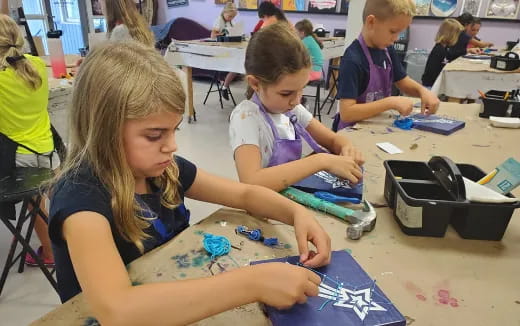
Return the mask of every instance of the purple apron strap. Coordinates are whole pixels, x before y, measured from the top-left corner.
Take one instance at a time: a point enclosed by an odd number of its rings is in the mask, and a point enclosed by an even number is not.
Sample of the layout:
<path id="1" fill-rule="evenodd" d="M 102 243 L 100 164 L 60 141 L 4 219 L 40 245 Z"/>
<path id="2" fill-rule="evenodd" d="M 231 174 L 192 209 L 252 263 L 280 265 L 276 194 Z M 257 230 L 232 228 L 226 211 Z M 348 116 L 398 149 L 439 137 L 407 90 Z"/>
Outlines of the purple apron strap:
<path id="1" fill-rule="evenodd" d="M 260 111 L 271 128 L 275 140 L 280 138 L 276 127 L 270 116 L 267 113 L 264 106 L 261 102 L 256 93 L 254 93 L 251 99 L 251 101 L 258 105 Z"/>

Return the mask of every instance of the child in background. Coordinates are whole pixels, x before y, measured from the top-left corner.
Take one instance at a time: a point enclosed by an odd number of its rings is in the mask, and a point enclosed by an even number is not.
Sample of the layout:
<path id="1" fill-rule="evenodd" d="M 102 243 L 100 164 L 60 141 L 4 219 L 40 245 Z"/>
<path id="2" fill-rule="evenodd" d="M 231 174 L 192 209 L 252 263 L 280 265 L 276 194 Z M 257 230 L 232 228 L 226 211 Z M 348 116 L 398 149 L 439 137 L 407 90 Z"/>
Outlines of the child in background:
<path id="1" fill-rule="evenodd" d="M 54 151 L 54 145 L 49 115 L 47 110 L 49 90 L 46 64 L 42 59 L 29 55 L 23 55 L 24 40 L 15 21 L 7 15 L 0 14 L 0 136 L 0 141 L 8 141 L 2 137 L 7 137 L 18 144 L 15 153 L 0 152 L 0 160 L 14 159 L 16 167 L 41 167 L 57 169 L 60 163 L 58 156 Z M 36 251 L 45 264 L 52 267 L 54 260 L 46 222 L 38 215 L 35 221 L 35 229 L 42 246 Z M 28 254 L 24 259 L 28 265 L 36 265 L 36 260 Z M 44 199 L 40 208 L 45 212 Z M 12 161 L 7 165 L 12 166 Z"/>
<path id="2" fill-rule="evenodd" d="M 322 266 L 330 261 L 330 239 L 308 210 L 272 191 L 261 187 L 242 184 L 212 175 L 198 168 L 192 163 L 176 155 L 176 130 L 183 117 L 185 94 L 174 71 L 154 49 L 136 42 L 111 42 L 94 49 L 85 60 L 75 82 L 70 111 L 70 150 L 65 163 L 53 185 L 49 229 L 55 255 L 59 294 L 63 302 L 81 292 L 94 316 L 103 325 L 148 325 L 153 315 L 153 323 L 160 325 L 186 325 L 229 309 L 253 302 L 259 302 L 280 308 L 289 307 L 297 302 L 303 303 L 309 295 L 317 295 L 321 278 L 303 267 L 278 263 L 244 267 L 206 278 L 132 286 L 126 266 L 145 253 L 165 243 L 189 226 L 189 213 L 183 205 L 184 196 L 246 210 L 255 215 L 269 217 L 294 226 L 302 263 L 309 266 Z M 317 253 L 308 250 L 308 240 L 316 246 Z M 215 293 L 227 293 L 216 300 Z"/>
<path id="3" fill-rule="evenodd" d="M 460 33 L 464 28 L 457 20 L 449 18 L 443 21 L 437 33 L 435 40 L 435 45 L 428 57 L 424 73 L 422 77 L 422 82 L 423 86 L 431 88 L 435 81 L 447 62 L 447 48 L 456 44 Z"/>
<path id="4" fill-rule="evenodd" d="M 469 42 L 468 47 L 483 48 L 488 48 L 493 46 L 494 44 L 490 42 L 485 42 L 479 39 L 477 36 L 480 30 L 481 26 L 481 19 L 477 17 L 473 17 L 473 19 L 472 23 L 467 25 L 466 28 L 466 33 L 472 38 Z"/>
<path id="5" fill-rule="evenodd" d="M 345 137 L 335 134 L 315 119 L 300 103 L 303 88 L 307 85 L 311 64 L 308 52 L 293 30 L 286 23 L 278 23 L 262 29 L 253 35 L 247 47 L 245 62 L 246 78 L 253 93 L 251 100 L 244 100 L 232 112 L 230 120 L 230 140 L 240 181 L 246 183 L 260 185 L 279 191 L 319 171 L 324 170 L 355 183 L 359 181 L 362 176 L 360 165 L 364 162 L 362 156 Z M 302 140 L 306 141 L 317 154 L 302 158 Z"/>
<path id="6" fill-rule="evenodd" d="M 236 16 L 238 12 L 236 7 L 233 2 L 227 2 L 223 9 L 221 14 L 216 20 L 214 24 L 213 28 L 211 32 L 211 38 L 215 38 L 220 35 L 224 35 L 228 33 L 228 28 L 233 27 L 232 21 Z M 236 76 L 236 73 L 229 72 L 226 76 L 223 85 L 221 92 L 222 97 L 226 100 L 229 100 L 229 86 L 230 84 Z"/>
<path id="7" fill-rule="evenodd" d="M 258 16 L 260 20 L 254 28 L 253 33 L 257 32 L 259 30 L 263 27 L 268 26 L 277 22 L 288 22 L 288 21 L 283 11 L 275 6 L 272 2 L 268 1 L 263 1 L 258 8 Z"/>
<path id="8" fill-rule="evenodd" d="M 155 39 L 153 34 L 143 17 L 139 14 L 134 0 L 103 0 L 103 11 L 107 26 L 107 36 L 110 41 L 123 41 L 134 40 L 149 46 L 154 47 L 155 43 Z"/>
<path id="9" fill-rule="evenodd" d="M 309 53 L 311 59 L 312 65 L 312 69 L 309 76 L 309 81 L 315 80 L 319 80 L 322 76 L 323 60 L 323 56 L 321 50 L 323 46 L 321 42 L 314 33 L 312 24 L 309 20 L 305 19 L 294 24 L 298 33 Z"/>
<path id="10" fill-rule="evenodd" d="M 460 32 L 458 39 L 455 45 L 448 47 L 447 52 L 447 57 L 448 61 L 452 61 L 458 58 L 458 57 L 466 55 L 468 53 L 479 54 L 481 53 L 480 49 L 471 47 L 470 42 L 472 38 L 466 31 L 471 29 L 471 25 L 474 21 L 474 17 L 469 13 L 466 12 L 455 19 L 464 27 L 464 30 Z"/>
<path id="11" fill-rule="evenodd" d="M 367 0 L 363 13 L 364 23 L 361 34 L 346 50 L 341 62 L 338 89 L 338 98 L 340 98 L 339 112 L 335 118 L 333 126 L 334 132 L 358 121 L 374 117 L 387 110 L 397 110 L 401 115 L 406 116 L 412 112 L 413 106 L 412 100 L 399 96 L 391 96 L 392 83 L 408 95 L 421 98 L 421 113 L 432 114 L 436 112 L 439 104 L 437 96 L 407 76 L 405 71 L 393 47 L 394 42 L 398 39 L 400 32 L 409 26 L 415 13 L 415 4 L 410 0 Z"/>

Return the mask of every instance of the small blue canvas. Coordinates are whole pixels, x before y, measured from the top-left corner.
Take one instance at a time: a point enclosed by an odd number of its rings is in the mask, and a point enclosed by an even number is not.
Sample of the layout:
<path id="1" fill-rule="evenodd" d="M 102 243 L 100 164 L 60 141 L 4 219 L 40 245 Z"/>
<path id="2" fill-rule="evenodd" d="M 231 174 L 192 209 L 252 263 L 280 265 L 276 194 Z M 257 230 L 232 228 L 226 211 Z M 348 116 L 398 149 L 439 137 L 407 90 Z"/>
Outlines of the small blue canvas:
<path id="1" fill-rule="evenodd" d="M 416 114 L 409 117 L 413 122 L 413 128 L 417 129 L 445 135 L 449 135 L 456 131 L 465 127 L 465 122 L 435 115 L 430 115 Z"/>
<path id="2" fill-rule="evenodd" d="M 382 291 L 347 251 L 333 251 L 330 265 L 314 270 L 322 279 L 319 296 L 309 298 L 305 304 L 297 304 L 286 310 L 280 310 L 266 305 L 266 312 L 274 326 L 296 325 L 301 326 L 329 326 L 340 325 L 363 326 L 406 326 L 406 321 L 403 316 L 385 295 Z M 252 262 L 251 265 L 273 262 L 285 262 L 298 265 L 299 256 L 291 257 Z"/>
<path id="3" fill-rule="evenodd" d="M 308 177 L 293 185 L 293 187 L 308 193 L 314 193 L 320 191 L 328 192 L 338 196 L 347 197 L 353 197 L 361 199 L 363 192 L 363 183 L 362 181 L 354 185 L 349 181 L 338 177 L 325 171 L 320 171 Z"/>

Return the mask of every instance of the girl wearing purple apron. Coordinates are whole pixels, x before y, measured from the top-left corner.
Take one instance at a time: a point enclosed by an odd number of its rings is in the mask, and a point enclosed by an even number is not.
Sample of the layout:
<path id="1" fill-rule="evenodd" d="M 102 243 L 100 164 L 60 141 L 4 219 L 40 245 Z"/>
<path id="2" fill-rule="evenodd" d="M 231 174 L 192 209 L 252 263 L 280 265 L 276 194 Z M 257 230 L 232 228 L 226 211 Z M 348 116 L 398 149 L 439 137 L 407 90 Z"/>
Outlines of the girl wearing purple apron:
<path id="1" fill-rule="evenodd" d="M 319 171 L 324 170 L 355 183 L 361 178 L 362 174 L 360 166 L 363 162 L 362 156 L 345 137 L 334 133 L 311 116 L 307 109 L 299 104 L 302 90 L 307 84 L 311 64 L 308 52 L 294 32 L 283 25 L 278 24 L 268 27 L 255 34 L 247 48 L 245 66 L 249 85 L 254 92 L 250 100 L 245 100 L 236 107 L 231 116 L 230 123 L 230 137 L 240 181 L 260 185 L 279 191 Z M 307 143 L 315 154 L 302 158 L 303 142 Z"/>

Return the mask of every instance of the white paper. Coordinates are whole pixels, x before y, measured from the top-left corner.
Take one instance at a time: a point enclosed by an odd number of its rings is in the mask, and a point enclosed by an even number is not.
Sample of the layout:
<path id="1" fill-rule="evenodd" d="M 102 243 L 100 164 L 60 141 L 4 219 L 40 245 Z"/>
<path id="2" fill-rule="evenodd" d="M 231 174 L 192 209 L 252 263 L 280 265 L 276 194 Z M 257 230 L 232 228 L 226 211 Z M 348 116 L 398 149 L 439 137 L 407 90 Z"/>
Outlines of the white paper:
<path id="1" fill-rule="evenodd" d="M 466 190 L 466 198 L 471 201 L 478 202 L 500 203 L 513 202 L 519 201 L 517 200 L 519 199 L 507 197 L 484 186 L 474 182 L 464 177 L 464 182 Z"/>
<path id="2" fill-rule="evenodd" d="M 376 143 L 377 146 L 384 151 L 390 154 L 396 154 L 403 153 L 403 151 L 396 146 L 388 142 L 385 142 L 381 143 Z"/>

